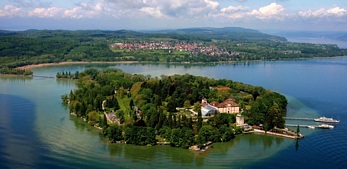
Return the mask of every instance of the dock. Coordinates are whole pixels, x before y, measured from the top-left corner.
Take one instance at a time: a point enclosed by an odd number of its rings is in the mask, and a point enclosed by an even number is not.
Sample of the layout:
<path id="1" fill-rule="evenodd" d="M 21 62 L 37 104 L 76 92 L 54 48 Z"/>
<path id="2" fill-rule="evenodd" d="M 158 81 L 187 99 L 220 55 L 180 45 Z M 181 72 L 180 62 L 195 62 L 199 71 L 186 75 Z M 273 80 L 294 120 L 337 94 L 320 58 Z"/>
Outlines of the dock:
<path id="1" fill-rule="evenodd" d="M 254 133 L 268 134 L 270 135 L 283 137 L 293 139 L 300 139 L 304 138 L 304 136 L 300 134 L 299 135 L 297 134 L 289 134 L 289 132 L 287 133 L 288 132 L 284 133 L 278 133 L 267 131 L 266 133 L 264 130 L 254 129 Z"/>
<path id="2" fill-rule="evenodd" d="M 286 127 L 298 127 L 296 126 L 307 128 L 316 129 L 314 128 L 325 129 L 332 129 L 335 127 L 332 125 L 323 124 L 321 125 L 313 125 L 297 124 L 285 124 Z"/>

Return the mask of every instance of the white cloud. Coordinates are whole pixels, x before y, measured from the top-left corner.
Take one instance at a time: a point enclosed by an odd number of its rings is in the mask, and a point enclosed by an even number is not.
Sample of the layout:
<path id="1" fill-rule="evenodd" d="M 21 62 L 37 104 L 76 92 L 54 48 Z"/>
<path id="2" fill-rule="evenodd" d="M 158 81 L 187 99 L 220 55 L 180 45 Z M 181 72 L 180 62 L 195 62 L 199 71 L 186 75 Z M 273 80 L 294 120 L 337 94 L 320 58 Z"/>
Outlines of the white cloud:
<path id="1" fill-rule="evenodd" d="M 60 8 L 54 7 L 50 7 L 52 8 L 36 8 L 33 10 L 28 12 L 28 15 L 31 16 L 35 16 L 41 18 L 52 18 L 61 16 L 61 13 L 62 9 Z"/>
<path id="2" fill-rule="evenodd" d="M 279 5 L 275 3 L 271 3 L 270 5 L 259 8 L 259 10 L 252 10 L 248 15 L 255 16 L 260 19 L 269 19 L 274 17 L 278 19 L 281 19 L 280 15 L 284 10 L 285 8 L 281 5 Z"/>
<path id="3" fill-rule="evenodd" d="M 146 7 L 148 6 L 147 3 L 150 3 L 151 0 L 105 0 L 104 2 L 112 4 L 114 8 L 126 10 L 129 9 L 140 9 L 144 7 Z"/>
<path id="4" fill-rule="evenodd" d="M 66 9 L 64 12 L 64 17 L 68 17 L 77 19 L 84 18 L 92 18 L 100 16 L 110 11 L 110 9 L 106 8 L 104 2 L 101 0 L 100 0 L 95 3 L 91 3 L 83 2 L 77 3 L 75 7 L 71 9 Z"/>
<path id="5" fill-rule="evenodd" d="M 164 15 L 158 7 L 157 8 L 149 7 L 144 7 L 139 10 L 147 14 L 157 18 L 168 18 L 168 16 Z"/>
<path id="6" fill-rule="evenodd" d="M 228 6 L 230 7 L 223 8 L 219 11 L 222 13 L 231 13 L 240 12 L 245 10 L 249 8 L 242 6 Z"/>
<path id="7" fill-rule="evenodd" d="M 82 13 L 81 7 L 74 7 L 76 8 L 65 10 L 64 13 L 64 17 L 68 17 L 77 19 L 85 17 L 84 16 Z"/>
<path id="8" fill-rule="evenodd" d="M 13 5 L 6 5 L 2 8 L 4 9 L 0 9 L 0 17 L 8 17 L 15 16 L 24 15 L 23 13 L 23 9 L 15 6 Z"/>
<path id="9" fill-rule="evenodd" d="M 212 8 L 210 9 L 215 9 L 219 7 L 219 3 L 215 1 L 209 0 L 204 0 L 208 7 Z"/>
<path id="10" fill-rule="evenodd" d="M 337 16 L 343 16 L 347 14 L 347 11 L 345 9 L 338 7 L 333 7 L 335 8 L 331 8 L 327 10 L 327 13 L 330 14 Z"/>
<path id="11" fill-rule="evenodd" d="M 301 11 L 297 14 L 305 18 L 317 18 L 333 16 L 338 17 L 347 16 L 347 12 L 344 8 L 338 7 L 332 7 L 334 8 L 327 9 L 321 8 L 314 11 L 309 10 L 305 11 Z"/>

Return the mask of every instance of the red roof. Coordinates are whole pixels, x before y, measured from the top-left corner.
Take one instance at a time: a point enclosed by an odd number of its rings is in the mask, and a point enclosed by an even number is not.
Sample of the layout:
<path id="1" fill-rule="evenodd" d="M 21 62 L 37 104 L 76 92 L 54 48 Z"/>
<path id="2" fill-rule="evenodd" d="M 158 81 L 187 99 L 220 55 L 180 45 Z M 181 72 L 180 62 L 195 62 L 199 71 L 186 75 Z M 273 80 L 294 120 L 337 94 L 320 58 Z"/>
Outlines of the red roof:
<path id="1" fill-rule="evenodd" d="M 231 106 L 232 107 L 239 107 L 239 106 L 235 101 L 231 99 L 228 99 L 219 104 L 216 102 L 215 103 L 213 102 L 210 104 L 212 105 L 219 108 L 223 108 Z"/>
<path id="2" fill-rule="evenodd" d="M 228 87 L 218 87 L 217 90 L 220 91 L 227 91 L 231 89 Z"/>

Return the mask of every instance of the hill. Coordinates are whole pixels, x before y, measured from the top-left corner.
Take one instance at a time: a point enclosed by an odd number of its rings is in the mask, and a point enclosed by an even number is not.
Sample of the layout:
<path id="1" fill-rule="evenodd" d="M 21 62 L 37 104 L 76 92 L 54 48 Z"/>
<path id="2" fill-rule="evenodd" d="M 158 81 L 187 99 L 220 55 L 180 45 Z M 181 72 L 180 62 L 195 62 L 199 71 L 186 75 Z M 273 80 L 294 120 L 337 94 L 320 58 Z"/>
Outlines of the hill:
<path id="1" fill-rule="evenodd" d="M 206 27 L 204 28 L 187 28 L 183 29 L 165 30 L 152 31 L 148 31 L 148 33 L 170 34 L 179 35 L 193 35 L 210 40 L 212 39 L 219 40 L 244 41 L 256 40 L 259 41 L 283 41 L 283 42 L 287 41 L 284 37 L 276 36 L 268 34 L 262 33 L 261 32 L 257 30 L 238 27 L 232 27 L 216 28 Z"/>

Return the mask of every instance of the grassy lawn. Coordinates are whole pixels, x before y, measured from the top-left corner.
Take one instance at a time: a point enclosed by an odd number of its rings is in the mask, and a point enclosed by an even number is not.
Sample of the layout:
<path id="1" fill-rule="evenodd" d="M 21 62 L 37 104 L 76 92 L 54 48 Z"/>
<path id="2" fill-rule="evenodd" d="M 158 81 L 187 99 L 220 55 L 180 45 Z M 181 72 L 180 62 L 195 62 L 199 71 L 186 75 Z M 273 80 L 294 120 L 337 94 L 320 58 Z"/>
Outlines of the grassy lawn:
<path id="1" fill-rule="evenodd" d="M 131 111 L 130 104 L 130 102 L 132 98 L 130 98 L 126 96 L 122 98 L 117 98 L 118 103 L 121 110 L 123 110 L 124 114 L 125 121 L 127 121 L 133 118 L 129 115 L 129 111 Z"/>

